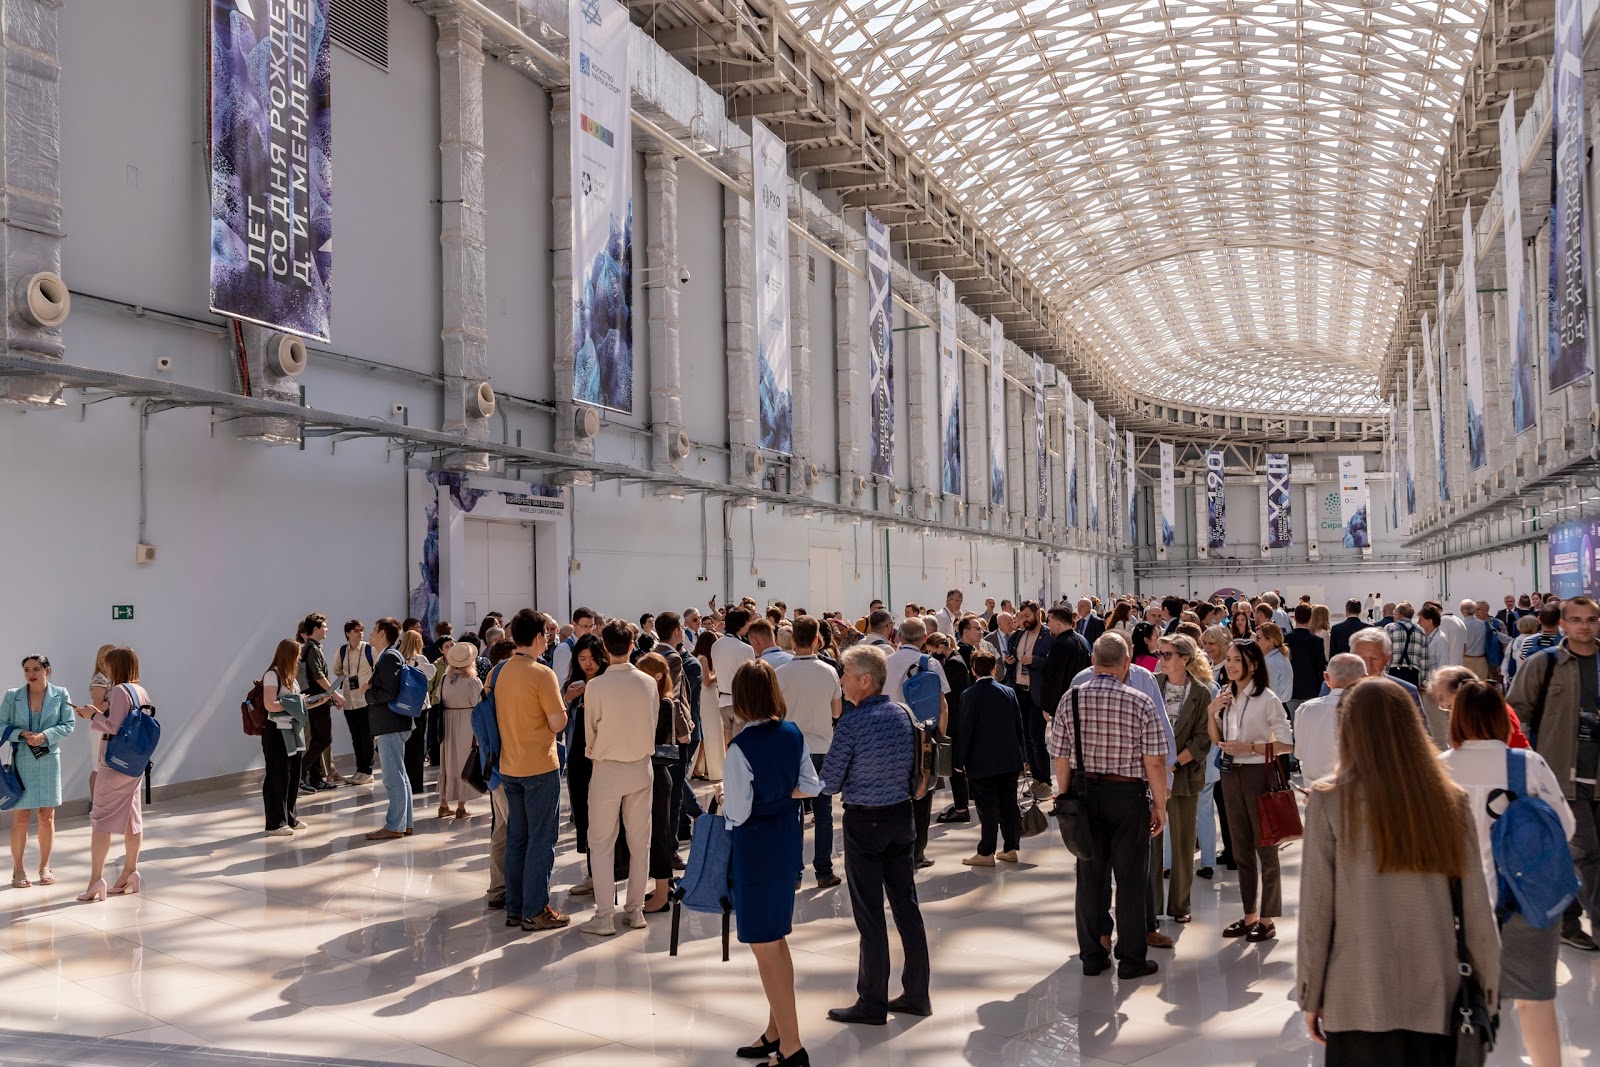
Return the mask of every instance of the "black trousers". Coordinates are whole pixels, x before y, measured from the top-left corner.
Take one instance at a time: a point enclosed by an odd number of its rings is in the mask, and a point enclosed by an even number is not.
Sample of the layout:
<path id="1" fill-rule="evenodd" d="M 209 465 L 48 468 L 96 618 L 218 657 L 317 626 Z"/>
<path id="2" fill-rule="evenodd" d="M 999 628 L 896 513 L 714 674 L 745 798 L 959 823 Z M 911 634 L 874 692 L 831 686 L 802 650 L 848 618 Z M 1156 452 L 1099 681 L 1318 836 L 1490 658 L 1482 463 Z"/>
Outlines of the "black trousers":
<path id="1" fill-rule="evenodd" d="M 266 831 L 292 825 L 296 820 L 296 804 L 298 799 L 302 754 L 290 756 L 286 753 L 282 731 L 269 721 L 261 736 L 265 768 L 262 792 Z"/>
<path id="2" fill-rule="evenodd" d="M 1226 805 L 1220 780 L 1212 785 L 1214 806 L 1219 816 L 1221 849 L 1218 855 L 1218 863 L 1235 862 L 1232 847 L 1232 839 L 1228 820 L 1226 816 Z"/>
<path id="3" fill-rule="evenodd" d="M 345 708 L 344 714 L 351 737 L 353 746 L 357 773 L 371 775 L 373 767 L 374 743 L 370 730 L 370 725 L 367 711 L 364 706 L 360 708 Z"/>
<path id="4" fill-rule="evenodd" d="M 652 818 L 650 839 L 648 876 L 653 879 L 670 879 L 673 875 L 672 861 L 677 854 L 676 826 L 671 816 L 672 799 L 675 793 L 670 765 L 653 765 Z"/>
<path id="5" fill-rule="evenodd" d="M 332 746 L 331 704 L 324 703 L 307 711 L 309 731 L 307 747 L 302 756 L 302 765 L 306 779 L 310 781 L 322 781 L 322 757 Z"/>
<path id="6" fill-rule="evenodd" d="M 972 795 L 979 809 L 980 837 L 977 851 L 979 855 L 992 856 L 996 852 L 997 836 L 1006 851 L 1014 851 L 1018 846 L 1021 831 L 1017 789 L 1018 773 L 1013 773 L 970 779 Z"/>
<path id="7" fill-rule="evenodd" d="M 427 757 L 429 762 L 436 767 L 440 765 L 444 723 L 444 708 L 442 703 L 430 706 L 424 713 L 427 738 Z"/>
<path id="8" fill-rule="evenodd" d="M 1326 1067 L 1369 1067 L 1376 1064 L 1404 1064 L 1408 1067 L 1455 1067 L 1455 1035 L 1438 1035 L 1407 1031 L 1368 1032 L 1360 1031 L 1331 1031 L 1327 1033 Z"/>
<path id="9" fill-rule="evenodd" d="M 857 984 L 858 1003 L 870 1012 L 882 1015 L 887 1011 L 890 958 L 884 907 L 885 892 L 904 949 L 903 992 L 910 999 L 924 1003 L 929 1001 L 930 963 L 925 928 L 916 897 L 913 858 L 915 831 L 912 801 L 900 804 L 877 808 L 844 806 L 843 825 L 845 878 L 851 898 L 853 915 L 862 941 Z"/>
<path id="10" fill-rule="evenodd" d="M 971 796 L 971 790 L 969 780 L 964 770 L 954 769 L 951 776 L 951 782 L 953 805 L 957 810 L 968 810 Z"/>
<path id="11" fill-rule="evenodd" d="M 1034 780 L 1048 785 L 1052 782 L 1052 763 L 1046 744 L 1046 720 L 1043 712 L 1034 704 L 1028 690 L 1021 690 L 1017 696 L 1021 704 L 1025 731 L 1025 753 L 1029 771 Z"/>
<path id="12" fill-rule="evenodd" d="M 1077 861 L 1076 922 L 1081 958 L 1085 962 L 1106 960 L 1107 954 L 1101 943 L 1103 915 L 1114 908 L 1117 933 L 1115 956 L 1122 962 L 1143 962 L 1147 954 L 1147 916 L 1150 808 L 1147 784 L 1140 782 L 1089 781 L 1086 806 L 1097 841 L 1097 859 Z M 1114 899 L 1108 899 L 1108 886 L 1115 877 Z"/>
<path id="13" fill-rule="evenodd" d="M 915 863 L 921 863 L 925 856 L 931 821 L 934 790 L 930 789 L 923 798 L 912 802 L 915 831 L 913 856 Z"/>

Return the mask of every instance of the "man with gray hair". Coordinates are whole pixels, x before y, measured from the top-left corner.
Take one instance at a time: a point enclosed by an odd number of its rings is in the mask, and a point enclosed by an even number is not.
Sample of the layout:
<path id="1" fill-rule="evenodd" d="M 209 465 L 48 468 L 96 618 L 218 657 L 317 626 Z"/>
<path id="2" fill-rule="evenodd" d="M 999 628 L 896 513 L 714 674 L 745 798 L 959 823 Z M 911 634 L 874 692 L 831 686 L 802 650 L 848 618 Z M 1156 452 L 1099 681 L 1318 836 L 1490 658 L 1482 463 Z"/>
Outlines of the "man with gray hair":
<path id="1" fill-rule="evenodd" d="M 1468 668 L 1481 680 L 1489 679 L 1489 669 L 1486 646 L 1489 635 L 1489 629 L 1486 623 L 1478 617 L 1478 605 L 1474 600 L 1462 599 L 1459 603 L 1460 619 L 1465 632 L 1462 653 L 1462 665 Z"/>
<path id="2" fill-rule="evenodd" d="M 886 663 L 886 679 L 882 690 L 891 702 L 908 705 L 904 693 L 904 684 L 913 671 L 921 671 L 924 660 L 928 670 L 937 677 L 940 696 L 936 720 L 930 720 L 917 707 L 911 710 L 923 723 L 935 721 L 940 732 L 948 737 L 948 706 L 950 687 L 940 660 L 924 651 L 924 647 L 932 631 L 922 619 L 911 618 L 900 625 L 901 646 L 888 655 Z M 926 857 L 926 848 L 932 813 L 933 796 L 931 791 L 915 801 L 916 842 L 914 852 L 915 866 L 920 869 L 930 866 L 934 862 Z"/>
<path id="3" fill-rule="evenodd" d="M 1422 718 L 1424 727 L 1431 732 L 1424 709 L 1420 690 L 1405 678 L 1394 673 L 1393 646 L 1388 632 L 1375 628 L 1367 628 L 1351 636 L 1351 653 L 1361 659 L 1366 669 L 1366 677 L 1386 677 L 1407 691 Z M 1299 755 L 1298 745 L 1295 755 Z"/>
<path id="4" fill-rule="evenodd" d="M 1337 760 L 1337 739 L 1338 707 L 1344 691 L 1367 676 L 1367 666 L 1358 654 L 1346 653 L 1331 657 L 1324 673 L 1327 694 L 1306 701 L 1298 707 L 1295 722 L 1295 755 L 1299 759 L 1305 779 L 1308 783 L 1333 773 Z"/>

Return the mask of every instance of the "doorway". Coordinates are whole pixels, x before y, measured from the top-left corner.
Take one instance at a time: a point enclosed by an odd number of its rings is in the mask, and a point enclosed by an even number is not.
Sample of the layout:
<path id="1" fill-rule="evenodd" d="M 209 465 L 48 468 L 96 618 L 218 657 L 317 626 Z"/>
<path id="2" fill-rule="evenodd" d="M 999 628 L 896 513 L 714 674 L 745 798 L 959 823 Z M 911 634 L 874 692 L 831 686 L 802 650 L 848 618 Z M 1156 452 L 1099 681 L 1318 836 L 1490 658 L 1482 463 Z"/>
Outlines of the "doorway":
<path id="1" fill-rule="evenodd" d="M 809 550 L 809 600 L 807 610 L 819 619 L 824 611 L 844 611 L 847 607 L 844 602 L 842 548 L 812 546 Z"/>
<path id="2" fill-rule="evenodd" d="M 469 517 L 464 525 L 462 591 L 464 621 L 472 626 L 489 611 L 498 610 L 508 619 L 520 609 L 537 605 L 537 585 L 534 566 L 536 533 L 534 523 L 475 519 Z"/>

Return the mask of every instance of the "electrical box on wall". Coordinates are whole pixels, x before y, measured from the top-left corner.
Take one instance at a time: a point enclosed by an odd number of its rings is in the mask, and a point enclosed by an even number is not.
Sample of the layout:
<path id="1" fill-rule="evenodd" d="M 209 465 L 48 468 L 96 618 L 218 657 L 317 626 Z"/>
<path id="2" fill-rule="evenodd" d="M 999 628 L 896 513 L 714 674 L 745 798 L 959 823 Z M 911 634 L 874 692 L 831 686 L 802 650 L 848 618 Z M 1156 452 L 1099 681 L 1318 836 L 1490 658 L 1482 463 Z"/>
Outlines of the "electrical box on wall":
<path id="1" fill-rule="evenodd" d="M 136 547 L 136 564 L 150 564 L 156 562 L 156 548 L 153 544 L 139 543 Z"/>

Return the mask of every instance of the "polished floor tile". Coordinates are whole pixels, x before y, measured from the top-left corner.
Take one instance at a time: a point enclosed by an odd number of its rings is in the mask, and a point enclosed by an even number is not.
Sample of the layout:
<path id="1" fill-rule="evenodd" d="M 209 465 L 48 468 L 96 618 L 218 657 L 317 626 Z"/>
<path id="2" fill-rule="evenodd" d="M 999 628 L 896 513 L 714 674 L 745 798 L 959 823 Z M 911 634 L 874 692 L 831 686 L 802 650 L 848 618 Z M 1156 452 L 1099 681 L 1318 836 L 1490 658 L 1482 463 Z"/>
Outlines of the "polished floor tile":
<path id="1" fill-rule="evenodd" d="M 289 840 L 261 837 L 258 799 L 246 791 L 218 792 L 160 805 L 148 811 L 142 895 L 79 905 L 88 835 L 85 819 L 61 820 L 55 862 L 58 885 L 0 891 L 0 1062 L 185 1067 L 222 1064 L 385 1064 L 448 1067 L 697 1065 L 724 1062 L 766 1022 L 765 1000 L 752 954 L 735 943 L 730 961 L 721 961 L 718 918 L 684 913 L 680 955 L 668 956 L 668 919 L 601 941 L 578 932 L 594 903 L 565 893 L 583 871 L 568 835 L 557 856 L 555 904 L 573 913 L 573 928 L 534 936 L 505 928 L 502 913 L 484 909 L 488 818 L 438 820 L 425 793 L 412 839 L 374 844 L 361 836 L 381 819 L 382 786 L 324 793 L 300 805 L 308 830 Z M 826 1022 L 825 1009 L 853 1000 L 858 944 L 846 889 L 800 891 L 791 943 L 804 1039 L 817 1067 L 1040 1067 L 1313 1065 L 1321 1061 L 1293 1004 L 1296 925 L 1292 914 L 1279 921 L 1278 941 L 1252 946 L 1218 936 L 1239 910 L 1232 876 L 1195 882 L 1194 924 L 1167 927 L 1178 947 L 1151 953 L 1163 966 L 1158 976 L 1135 982 L 1082 977 L 1076 958 L 1070 857 L 1050 834 L 1026 840 L 1019 865 L 975 870 L 958 862 L 973 851 L 977 826 L 935 826 L 929 854 L 938 862 L 917 879 L 933 955 L 935 1016 L 855 1029 Z M 1562 949 L 1559 1004 L 1569 1065 L 1592 1064 L 1600 1028 L 1600 957 Z M 1508 1011 L 1494 1065 L 1523 1063 L 1515 1021 Z M 1286 900 L 1297 898 L 1298 853 L 1285 851 Z"/>

